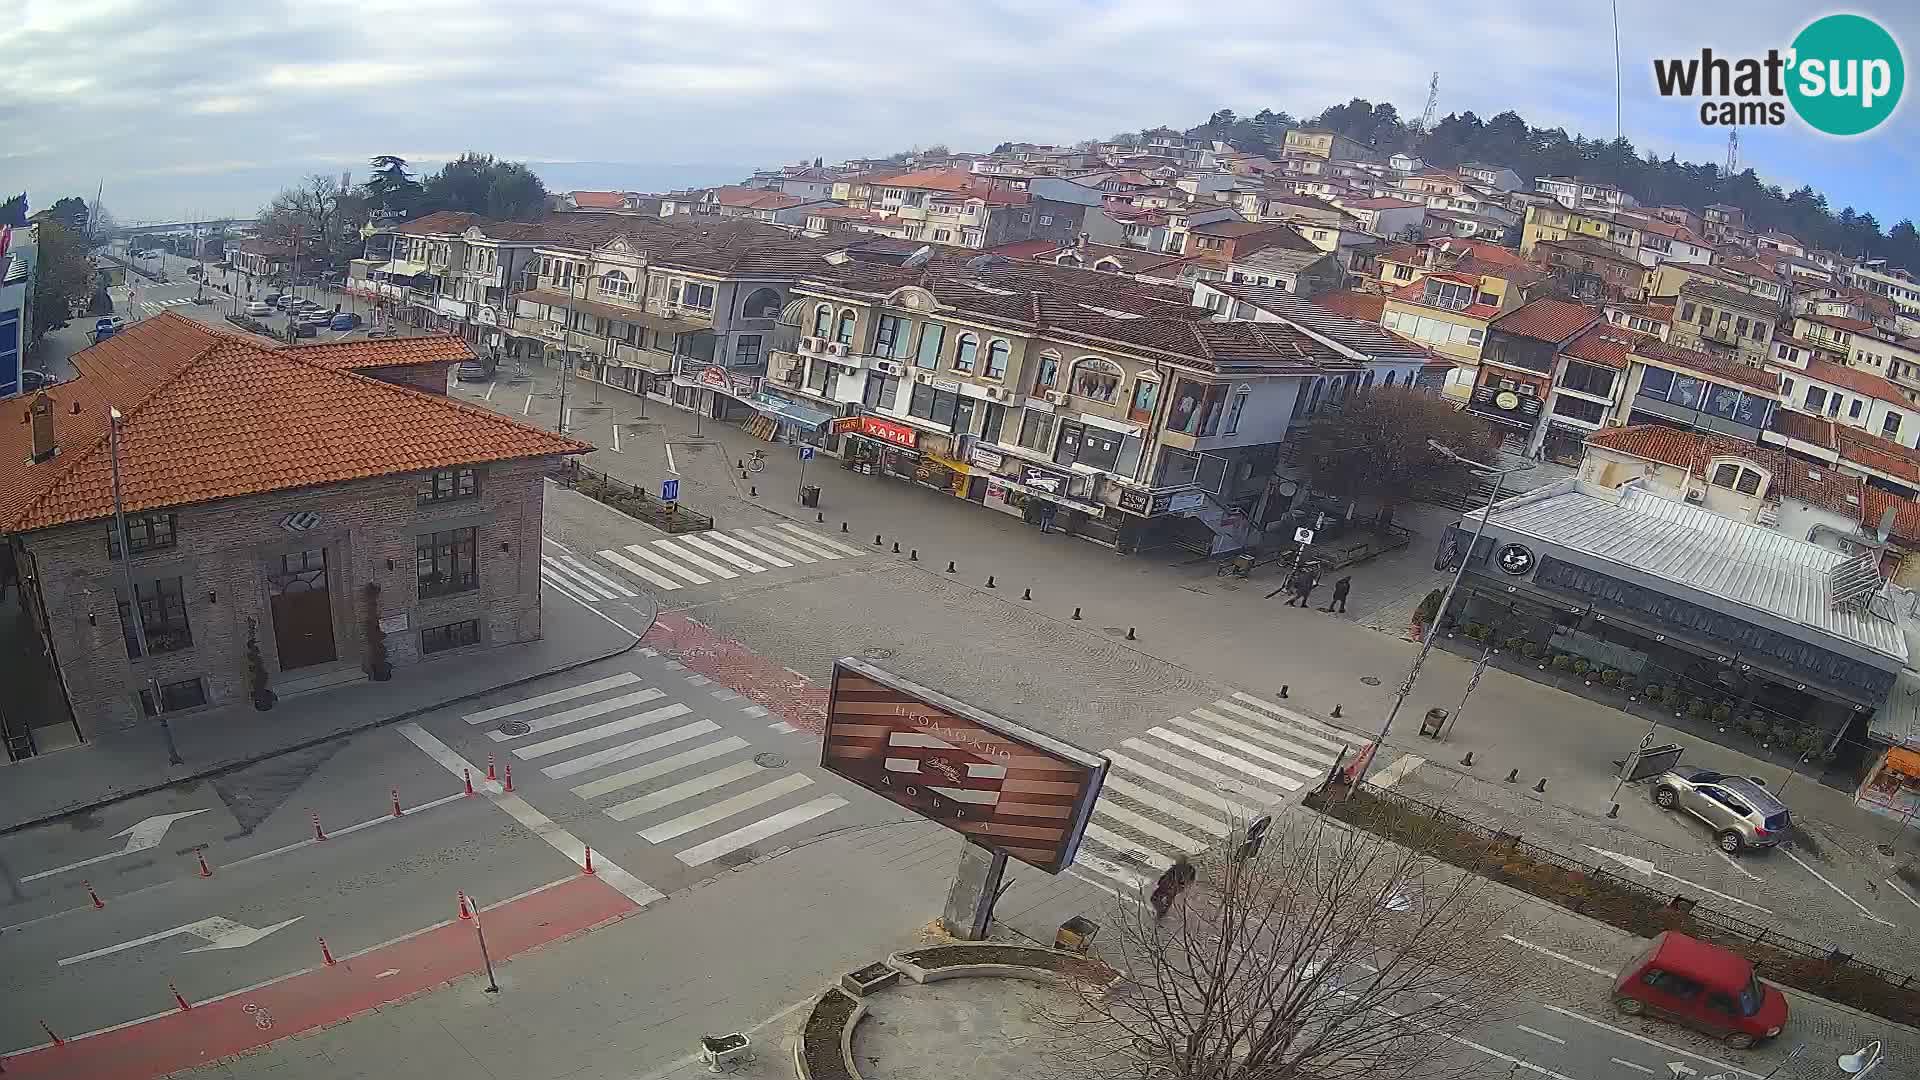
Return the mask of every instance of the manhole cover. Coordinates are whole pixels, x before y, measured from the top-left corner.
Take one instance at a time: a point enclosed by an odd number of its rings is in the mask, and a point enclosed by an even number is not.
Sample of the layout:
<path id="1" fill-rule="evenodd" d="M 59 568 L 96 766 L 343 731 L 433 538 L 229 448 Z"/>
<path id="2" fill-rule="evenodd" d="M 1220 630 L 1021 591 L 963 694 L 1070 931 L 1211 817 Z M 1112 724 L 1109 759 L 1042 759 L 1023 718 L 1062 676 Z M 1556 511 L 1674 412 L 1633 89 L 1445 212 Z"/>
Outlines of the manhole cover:
<path id="1" fill-rule="evenodd" d="M 1360 681 L 1364 684 L 1370 686 L 1377 686 L 1381 684 L 1381 679 L 1371 676 L 1364 676 Z"/>
<path id="2" fill-rule="evenodd" d="M 761 767 L 771 769 L 783 768 L 789 764 L 789 759 L 777 753 L 766 752 L 755 755 L 753 761 Z"/>
<path id="3" fill-rule="evenodd" d="M 502 723 L 497 730 L 502 734 L 511 737 L 515 737 L 527 734 L 531 729 L 530 722 L 523 720 L 511 720 Z"/>
<path id="4" fill-rule="evenodd" d="M 861 654 L 865 659 L 876 660 L 886 660 L 894 658 L 896 654 L 895 650 L 882 647 L 874 647 L 866 650 Z"/>

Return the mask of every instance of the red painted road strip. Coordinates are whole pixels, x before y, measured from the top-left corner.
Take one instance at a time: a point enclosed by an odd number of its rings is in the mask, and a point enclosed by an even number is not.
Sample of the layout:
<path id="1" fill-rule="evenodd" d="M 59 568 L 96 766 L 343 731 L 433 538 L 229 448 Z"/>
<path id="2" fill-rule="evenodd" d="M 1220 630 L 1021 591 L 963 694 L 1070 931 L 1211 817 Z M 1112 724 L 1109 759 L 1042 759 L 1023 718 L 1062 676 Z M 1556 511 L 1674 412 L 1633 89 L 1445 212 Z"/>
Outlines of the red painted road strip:
<path id="1" fill-rule="evenodd" d="M 662 615 L 643 639 L 644 643 L 683 663 L 687 667 L 750 699 L 791 724 L 817 735 L 823 732 L 828 695 L 827 689 L 734 641 L 715 632 L 712 628 L 682 615 Z"/>
<path id="2" fill-rule="evenodd" d="M 38 1077 L 98 1080 L 143 1080 L 210 1063 L 325 1025 L 331 1024 L 483 969 L 472 922 L 455 922 L 338 963 L 299 974 L 260 988 L 116 1030 L 3 1059 L 7 1080 Z M 639 909 L 632 901 L 594 878 L 584 875 L 481 913 L 489 951 L 497 965 L 504 959 Z M 271 1015 L 271 1028 L 262 1028 L 249 1004 Z M 398 973 L 377 979 L 391 969 Z"/>

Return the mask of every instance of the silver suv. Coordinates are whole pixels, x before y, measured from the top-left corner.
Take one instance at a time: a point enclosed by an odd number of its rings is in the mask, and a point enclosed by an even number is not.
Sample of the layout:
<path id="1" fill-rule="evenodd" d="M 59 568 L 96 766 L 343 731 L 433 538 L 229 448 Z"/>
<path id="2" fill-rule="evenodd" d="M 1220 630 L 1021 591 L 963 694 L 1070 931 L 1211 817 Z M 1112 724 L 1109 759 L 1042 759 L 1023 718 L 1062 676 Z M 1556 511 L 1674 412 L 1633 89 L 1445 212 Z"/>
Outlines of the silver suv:
<path id="1" fill-rule="evenodd" d="M 1654 801 L 1664 809 L 1686 811 L 1713 828 L 1718 846 L 1729 855 L 1751 847 L 1771 847 L 1787 839 L 1791 823 L 1789 809 L 1756 778 L 1725 775 L 1708 769 L 1677 768 L 1657 776 L 1652 788 Z"/>

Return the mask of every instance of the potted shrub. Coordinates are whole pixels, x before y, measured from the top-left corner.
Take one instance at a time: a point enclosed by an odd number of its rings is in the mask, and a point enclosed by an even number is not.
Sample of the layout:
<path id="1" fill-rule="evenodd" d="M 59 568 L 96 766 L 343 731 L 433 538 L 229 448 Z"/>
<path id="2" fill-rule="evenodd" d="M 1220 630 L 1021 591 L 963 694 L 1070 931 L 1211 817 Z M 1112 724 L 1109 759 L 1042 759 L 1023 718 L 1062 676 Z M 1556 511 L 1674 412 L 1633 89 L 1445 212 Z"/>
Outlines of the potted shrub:
<path id="1" fill-rule="evenodd" d="M 1510 653 L 1524 650 L 1531 644 L 1524 636 L 1516 635 L 1509 635 L 1503 641 L 1503 645 Z"/>
<path id="2" fill-rule="evenodd" d="M 1723 726 L 1731 719 L 1732 707 L 1724 702 L 1713 706 L 1710 715 L 1712 720 L 1718 725 Z"/>
<path id="3" fill-rule="evenodd" d="M 1688 703 L 1686 711 L 1689 718 L 1698 722 L 1706 720 L 1711 710 L 1705 699 L 1695 698 Z"/>
<path id="4" fill-rule="evenodd" d="M 270 688 L 268 670 L 257 637 L 257 621 L 250 616 L 246 621 L 246 635 L 245 649 L 250 691 L 255 709 L 268 712 L 277 703 L 277 696 Z"/>
<path id="5" fill-rule="evenodd" d="M 1417 606 L 1411 617 L 1411 628 L 1416 638 L 1425 637 L 1425 627 L 1433 622 L 1439 611 L 1443 593 L 1437 589 L 1429 592 Z"/>
<path id="6" fill-rule="evenodd" d="M 380 626 L 379 602 L 380 588 L 378 582 L 368 582 L 365 587 L 366 602 L 365 628 L 367 643 L 367 668 L 370 679 L 374 681 L 385 681 L 391 678 L 392 671 L 385 642 L 386 633 Z"/>
<path id="7" fill-rule="evenodd" d="M 1639 680 L 1629 675 L 1621 675 L 1619 679 L 1619 688 L 1628 695 L 1630 702 L 1637 702 L 1641 697 L 1643 688 Z"/>
<path id="8" fill-rule="evenodd" d="M 1576 676 L 1584 678 L 1592 668 L 1591 664 L 1585 657 L 1576 657 L 1571 661 L 1570 669 Z"/>
<path id="9" fill-rule="evenodd" d="M 1557 671 L 1567 671 L 1571 669 L 1574 659 L 1570 654 L 1564 653 L 1559 653 L 1554 656 L 1551 662 L 1551 666 Z"/>
<path id="10" fill-rule="evenodd" d="M 1609 669 L 1603 669 L 1599 674 L 1600 680 L 1604 686 L 1611 688 L 1618 688 L 1622 682 L 1622 676 L 1617 670 Z"/>

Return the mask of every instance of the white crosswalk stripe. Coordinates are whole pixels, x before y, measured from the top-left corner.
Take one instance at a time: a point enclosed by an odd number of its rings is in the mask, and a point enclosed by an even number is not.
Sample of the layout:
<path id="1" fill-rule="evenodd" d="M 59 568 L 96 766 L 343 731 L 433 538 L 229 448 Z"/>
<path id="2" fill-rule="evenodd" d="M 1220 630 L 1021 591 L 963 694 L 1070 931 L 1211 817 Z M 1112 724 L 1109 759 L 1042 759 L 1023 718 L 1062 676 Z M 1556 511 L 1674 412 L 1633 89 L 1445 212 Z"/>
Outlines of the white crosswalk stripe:
<path id="1" fill-rule="evenodd" d="M 616 551 L 610 550 L 602 550 L 596 553 L 598 557 L 625 571 L 666 591 L 674 591 L 682 587 L 679 583 L 671 579 L 637 563 Z"/>
<path id="2" fill-rule="evenodd" d="M 592 568 L 571 555 L 561 555 L 556 560 L 575 573 L 599 586 L 602 590 L 621 597 L 631 597 L 639 595 L 636 591 Z"/>
<path id="3" fill-rule="evenodd" d="M 725 545 L 778 567 L 791 567 L 793 563 L 776 555 L 760 550 L 722 532 L 715 531 L 705 534 L 704 538 L 712 542 Z"/>
<path id="4" fill-rule="evenodd" d="M 831 551 L 837 551 L 843 556 L 854 556 L 866 554 L 863 550 L 791 523 L 782 523 L 770 527 L 805 543 Z"/>
<path id="5" fill-rule="evenodd" d="M 1148 889 L 1174 858 L 1195 855 L 1213 844 L 1227 842 L 1250 821 L 1284 800 L 1296 798 L 1323 776 L 1349 747 L 1366 744 L 1366 739 L 1252 695 L 1237 693 L 1167 721 L 1105 753 L 1111 767 L 1075 860 L 1076 868 L 1132 896 Z"/>
<path id="6" fill-rule="evenodd" d="M 745 529 L 739 531 L 742 537 L 751 541 L 761 549 L 796 563 L 811 564 L 820 561 L 818 556 L 802 552 L 795 547 L 780 543 L 781 537 L 769 537 L 764 534 L 764 530 Z"/>
<path id="7" fill-rule="evenodd" d="M 668 559 L 646 546 L 636 544 L 626 546 L 625 550 L 695 585 L 709 584 L 711 579 L 678 563 Z"/>
<path id="8" fill-rule="evenodd" d="M 765 573 L 766 567 L 745 558 L 739 554 L 711 541 L 701 535 L 690 533 L 677 538 L 680 542 L 715 558 L 749 573 Z"/>
<path id="9" fill-rule="evenodd" d="M 595 552 L 600 567 L 565 552 L 556 542 L 548 542 L 562 553 L 543 557 L 542 575 L 550 586 L 587 604 L 636 596 L 634 580 L 668 592 L 834 560 L 869 554 L 791 523 L 684 534 Z"/>
<path id="10" fill-rule="evenodd" d="M 731 579 L 740 576 L 736 571 L 720 565 L 704 557 L 688 545 L 682 545 L 679 541 L 685 538 L 681 537 L 673 540 L 662 539 L 654 541 L 652 546 L 671 555 L 677 560 L 698 567 L 701 571 L 722 579 Z"/>
<path id="11" fill-rule="evenodd" d="M 604 588 L 568 567 L 558 558 L 542 555 L 542 577 L 576 596 L 583 596 L 591 600 L 615 600 L 620 594 Z M 623 588 L 622 592 L 632 596 L 631 591 Z"/>
<path id="12" fill-rule="evenodd" d="M 519 700 L 478 709 L 461 717 L 470 726 L 512 721 L 513 736 L 494 728 L 485 732 L 493 742 L 509 744 L 515 757 L 538 764 L 542 776 L 567 783 L 567 791 L 617 822 L 628 823 L 640 840 L 671 850 L 679 862 L 693 868 L 807 825 L 848 805 L 846 798 L 821 793 L 815 777 L 800 769 L 786 769 L 785 755 L 762 765 L 752 740 L 729 734 L 723 722 L 692 716 L 693 708 L 629 672 L 580 682 Z M 622 579 L 583 564 L 568 553 L 553 557 L 553 568 L 574 573 L 559 579 L 577 589 L 589 586 L 611 593 Z M 765 568 L 775 561 L 743 542 L 740 548 L 719 547 Z M 764 726 L 764 711 L 738 718 L 756 731 Z M 1128 809 L 1117 806 L 1116 820 L 1126 825 Z"/>
<path id="13" fill-rule="evenodd" d="M 591 604 L 603 597 L 582 592 L 559 576 L 552 568 L 543 565 L 541 572 L 542 579 L 545 584 L 579 603 Z"/>

